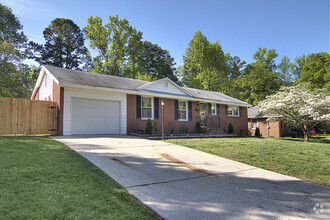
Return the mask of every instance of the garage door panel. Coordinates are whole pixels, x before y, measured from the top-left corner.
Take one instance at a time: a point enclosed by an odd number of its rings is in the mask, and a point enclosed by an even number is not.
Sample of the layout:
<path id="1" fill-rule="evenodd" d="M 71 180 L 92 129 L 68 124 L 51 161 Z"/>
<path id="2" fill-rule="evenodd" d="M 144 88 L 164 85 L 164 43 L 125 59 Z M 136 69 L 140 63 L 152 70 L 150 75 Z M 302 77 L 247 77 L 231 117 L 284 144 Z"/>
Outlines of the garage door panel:
<path id="1" fill-rule="evenodd" d="M 118 101 L 108 101 L 98 100 L 84 99 L 72 98 L 72 114 L 71 133 L 74 134 L 119 134 L 120 122 L 120 112 L 119 110 L 120 106 Z"/>

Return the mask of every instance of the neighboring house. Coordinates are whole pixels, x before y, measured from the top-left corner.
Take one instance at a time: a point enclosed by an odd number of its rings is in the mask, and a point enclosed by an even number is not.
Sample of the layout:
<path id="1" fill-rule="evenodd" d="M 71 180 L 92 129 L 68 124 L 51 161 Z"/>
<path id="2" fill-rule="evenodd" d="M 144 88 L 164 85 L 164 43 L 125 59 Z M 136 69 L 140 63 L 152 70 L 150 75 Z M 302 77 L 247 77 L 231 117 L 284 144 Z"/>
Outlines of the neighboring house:
<path id="1" fill-rule="evenodd" d="M 279 138 L 279 137 L 288 135 L 290 132 L 290 127 L 282 120 L 282 116 L 280 115 L 261 115 L 259 111 L 259 106 L 254 106 L 256 107 L 252 107 L 248 108 L 248 123 L 249 135 L 254 136 L 255 136 L 255 131 L 257 127 L 259 128 L 261 136 L 264 137 L 272 137 Z M 266 122 L 268 118 L 274 118 L 275 120 L 270 122 Z"/>
<path id="2" fill-rule="evenodd" d="M 220 93 L 181 87 L 167 78 L 151 82 L 93 73 L 66 69 L 45 65 L 40 72 L 31 97 L 32 100 L 49 100 L 57 102 L 58 110 L 58 135 L 87 134 L 119 134 L 142 133 L 145 128 L 147 119 L 151 119 L 153 124 L 158 126 L 158 133 L 161 133 L 162 110 L 161 102 L 164 102 L 165 133 L 169 133 L 170 127 L 175 127 L 175 134 L 188 126 L 189 133 L 195 133 L 195 123 L 200 120 L 205 131 L 226 132 L 228 128 L 228 124 L 232 123 L 236 134 L 248 134 L 247 120 L 247 107 L 252 106 L 247 103 Z"/>

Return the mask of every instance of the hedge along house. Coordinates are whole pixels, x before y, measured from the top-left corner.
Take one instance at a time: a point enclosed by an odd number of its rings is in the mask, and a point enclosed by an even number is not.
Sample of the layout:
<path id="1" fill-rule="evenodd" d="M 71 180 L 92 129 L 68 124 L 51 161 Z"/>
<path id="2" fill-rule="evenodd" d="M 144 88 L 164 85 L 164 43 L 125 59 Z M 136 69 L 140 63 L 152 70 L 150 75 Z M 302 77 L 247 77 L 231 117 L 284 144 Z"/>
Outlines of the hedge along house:
<path id="1" fill-rule="evenodd" d="M 57 102 L 58 116 L 58 135 L 91 134 L 121 134 L 142 133 L 145 129 L 147 120 L 151 118 L 155 133 L 161 133 L 161 102 L 164 102 L 164 121 L 165 133 L 170 133 L 171 129 L 175 134 L 188 129 L 188 133 L 194 133 L 196 121 L 200 121 L 203 129 L 219 132 L 227 132 L 228 124 L 232 123 L 236 134 L 248 134 L 247 120 L 247 107 L 251 106 L 247 103 L 220 93 L 182 87 L 167 78 L 151 82 L 74 70 L 66 69 L 45 65 L 41 69 L 31 97 L 32 100 L 49 100 Z"/>
<path id="2" fill-rule="evenodd" d="M 272 137 L 279 138 L 279 137 L 288 135 L 290 132 L 290 126 L 289 126 L 282 120 L 282 116 L 280 115 L 264 115 L 260 114 L 258 105 L 253 107 L 249 108 L 248 109 L 248 118 L 249 122 L 248 123 L 249 135 L 254 136 L 255 136 L 255 131 L 257 127 L 258 127 L 260 131 L 260 135 L 263 137 Z M 267 121 L 270 117 L 275 119 L 269 122 Z"/>

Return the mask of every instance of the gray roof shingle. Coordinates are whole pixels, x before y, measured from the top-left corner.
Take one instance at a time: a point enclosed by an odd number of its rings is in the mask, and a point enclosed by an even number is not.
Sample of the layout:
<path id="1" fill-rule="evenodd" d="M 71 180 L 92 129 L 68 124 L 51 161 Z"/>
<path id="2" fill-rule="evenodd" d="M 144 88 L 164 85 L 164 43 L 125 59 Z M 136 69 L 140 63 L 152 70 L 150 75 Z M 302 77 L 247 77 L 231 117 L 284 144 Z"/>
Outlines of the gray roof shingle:
<path id="1" fill-rule="evenodd" d="M 150 82 L 139 80 L 126 78 L 95 73 L 61 68 L 48 65 L 43 65 L 59 82 L 64 83 L 69 83 L 96 87 L 100 87 L 120 89 L 138 91 L 141 91 L 137 88 L 144 85 Z M 239 105 L 250 105 L 247 103 L 242 101 L 226 95 L 216 92 L 202 90 L 183 87 L 181 87 L 189 93 L 195 98 L 211 100 L 234 104 Z"/>
<path id="2" fill-rule="evenodd" d="M 248 118 L 279 118 L 283 116 L 281 115 L 262 115 L 259 110 L 259 106 L 256 106 L 248 108 Z"/>

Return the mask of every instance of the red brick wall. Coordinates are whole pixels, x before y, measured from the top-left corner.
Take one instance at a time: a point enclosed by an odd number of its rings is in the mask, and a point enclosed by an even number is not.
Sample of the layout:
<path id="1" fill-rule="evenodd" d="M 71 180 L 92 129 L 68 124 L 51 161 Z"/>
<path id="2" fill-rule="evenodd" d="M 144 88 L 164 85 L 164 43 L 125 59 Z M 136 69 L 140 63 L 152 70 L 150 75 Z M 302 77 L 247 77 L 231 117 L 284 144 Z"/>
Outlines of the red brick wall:
<path id="1" fill-rule="evenodd" d="M 161 100 L 164 99 L 164 115 L 165 121 L 164 125 L 165 133 L 169 134 L 170 123 L 173 123 L 175 128 L 175 133 L 180 133 L 180 129 L 184 126 L 188 126 L 189 133 L 195 133 L 195 125 L 200 115 L 199 109 L 198 102 L 192 102 L 192 121 L 176 121 L 174 113 L 174 100 L 165 98 L 159 98 L 159 119 L 152 121 L 153 125 L 155 121 L 158 125 L 158 133 L 161 133 Z M 228 123 L 231 122 L 234 128 L 234 132 L 237 134 L 242 133 L 246 135 L 248 133 L 247 124 L 247 108 L 243 106 L 243 113 L 241 117 L 231 117 L 225 115 L 225 105 L 220 105 L 220 123 L 221 129 L 228 131 Z M 136 119 L 136 96 L 127 94 L 127 134 L 136 133 L 140 130 L 145 130 L 147 120 Z M 210 115 L 209 113 L 208 117 L 212 118 L 217 123 L 219 115 Z"/>
<path id="2" fill-rule="evenodd" d="M 63 108 L 64 92 L 64 88 L 59 86 L 54 80 L 53 82 L 53 93 L 52 98 L 53 96 L 53 102 L 56 102 L 57 104 L 57 128 L 58 132 L 57 135 L 63 135 Z"/>
<path id="3" fill-rule="evenodd" d="M 280 121 L 266 122 L 267 119 L 265 118 L 259 118 L 258 121 L 258 126 L 262 137 L 272 137 L 279 138 L 280 136 Z M 255 129 L 251 129 L 251 119 L 249 119 L 248 125 L 249 133 L 250 135 L 255 136 Z M 269 125 L 269 130 L 268 128 Z"/>

